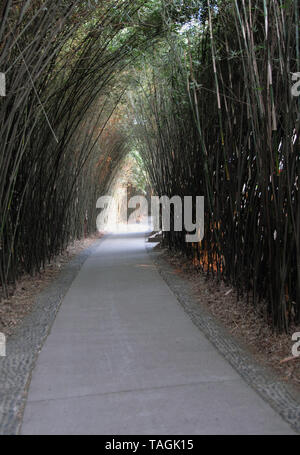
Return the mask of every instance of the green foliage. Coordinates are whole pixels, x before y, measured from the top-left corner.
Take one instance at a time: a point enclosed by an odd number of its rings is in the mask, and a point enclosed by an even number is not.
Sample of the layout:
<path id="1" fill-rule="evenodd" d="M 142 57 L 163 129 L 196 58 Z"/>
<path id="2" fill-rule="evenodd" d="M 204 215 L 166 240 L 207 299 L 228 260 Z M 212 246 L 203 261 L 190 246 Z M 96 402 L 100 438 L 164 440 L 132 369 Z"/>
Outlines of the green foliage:
<path id="1" fill-rule="evenodd" d="M 169 32 L 164 42 L 144 59 L 143 71 L 136 74 L 130 95 L 133 112 L 128 117 L 132 135 L 157 195 L 205 195 L 205 236 L 202 243 L 191 246 L 185 242 L 185 232 L 171 232 L 164 235 L 166 244 L 187 254 L 207 273 L 229 282 L 256 305 L 258 301 L 263 301 L 272 326 L 281 331 L 300 321 L 300 223 L 298 177 L 300 172 L 298 102 L 291 95 L 290 72 L 296 72 L 299 64 L 299 31 L 297 25 L 298 9 L 291 3 L 285 3 L 284 14 L 281 10 L 282 3 L 257 1 L 252 2 L 252 10 L 237 1 L 201 2 L 166 2 L 165 17 Z M 194 6 L 199 8 L 197 16 Z"/>
<path id="2" fill-rule="evenodd" d="M 131 165 L 131 181 L 134 187 L 142 193 L 146 194 L 149 187 L 149 178 L 146 171 L 144 162 L 138 150 L 131 149 L 127 156 L 130 161 Z"/>
<path id="3" fill-rule="evenodd" d="M 143 192 L 149 185 L 159 195 L 204 195 L 206 203 L 205 240 L 194 246 L 184 242 L 185 233 L 171 232 L 165 235 L 167 245 L 185 252 L 207 273 L 230 282 L 256 304 L 259 300 L 264 302 L 273 326 L 281 330 L 300 320 L 300 219 L 298 182 L 300 171 L 299 148 L 299 101 L 291 96 L 291 73 L 299 71 L 299 0 L 270 2 L 254 0 L 250 3 L 231 0 L 100 0 L 81 1 L 24 0 L 17 2 L 5 1 L 5 8 L 1 8 L 0 47 L 0 69 L 7 74 L 7 97 L 0 100 L 2 150 L 0 156 L 0 283 L 4 295 L 24 270 L 33 273 L 67 245 L 70 240 L 95 229 L 95 202 L 111 183 L 125 159 L 130 161 L 133 184 Z"/>

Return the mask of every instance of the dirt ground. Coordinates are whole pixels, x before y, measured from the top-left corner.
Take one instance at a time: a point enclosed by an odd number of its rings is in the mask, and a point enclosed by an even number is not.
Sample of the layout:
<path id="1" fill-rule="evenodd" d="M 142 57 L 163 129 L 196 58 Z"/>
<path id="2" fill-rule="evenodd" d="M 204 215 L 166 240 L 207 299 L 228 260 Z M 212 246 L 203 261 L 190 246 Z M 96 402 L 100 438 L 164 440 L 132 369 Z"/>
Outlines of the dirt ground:
<path id="1" fill-rule="evenodd" d="M 94 243 L 94 242 L 102 236 L 98 234 L 85 239 L 75 241 L 66 249 L 64 253 L 58 256 L 50 263 L 46 265 L 44 270 L 33 276 L 29 275 L 24 275 L 17 283 L 11 295 L 8 299 L 2 299 L 0 302 L 0 332 L 4 333 L 7 336 L 11 335 L 16 327 L 20 324 L 23 319 L 34 307 L 35 300 L 40 292 L 56 278 L 63 266 L 67 263 L 77 254 Z"/>
<path id="2" fill-rule="evenodd" d="M 163 250 L 163 257 L 171 264 L 175 267 L 177 273 L 181 274 L 191 282 L 196 298 L 223 324 L 236 339 L 241 340 L 248 348 L 252 353 L 258 362 L 274 369 L 282 380 L 292 384 L 300 390 L 300 357 L 293 357 L 291 350 L 295 341 L 291 341 L 293 332 L 300 332 L 300 326 L 291 327 L 288 334 L 278 334 L 273 332 L 261 305 L 254 309 L 250 302 L 248 305 L 245 298 L 241 298 L 237 301 L 237 294 L 233 288 L 226 286 L 223 282 L 217 283 L 217 281 L 207 277 L 193 265 L 191 261 L 180 255 L 176 255 L 172 254 L 166 250 Z"/>

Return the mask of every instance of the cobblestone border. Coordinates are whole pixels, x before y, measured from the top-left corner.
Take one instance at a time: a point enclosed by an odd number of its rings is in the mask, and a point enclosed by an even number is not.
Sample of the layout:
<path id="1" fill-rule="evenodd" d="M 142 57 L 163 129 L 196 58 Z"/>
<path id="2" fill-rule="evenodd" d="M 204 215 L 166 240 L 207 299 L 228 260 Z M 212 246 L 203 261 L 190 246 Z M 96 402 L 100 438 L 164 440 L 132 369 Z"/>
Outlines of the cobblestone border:
<path id="1" fill-rule="evenodd" d="M 272 407 L 296 432 L 300 433 L 300 393 L 291 386 L 285 383 L 279 379 L 275 372 L 270 369 L 259 364 L 250 353 L 245 345 L 235 339 L 206 308 L 204 308 L 194 296 L 191 285 L 188 280 L 174 273 L 174 269 L 167 261 L 160 257 L 161 253 L 151 250 L 151 244 L 146 244 L 146 249 L 162 277 L 176 296 L 178 301 L 194 323 L 205 335 L 209 340 L 242 377 L 263 399 L 269 403 Z"/>
<path id="2" fill-rule="evenodd" d="M 50 331 L 64 296 L 84 263 L 103 239 L 100 239 L 77 255 L 68 263 L 64 266 L 58 276 L 37 298 L 34 308 L 24 319 L 21 324 L 10 337 L 7 338 L 6 351 L 6 357 L 0 357 L 0 435 L 13 435 L 18 434 L 21 426 L 24 407 L 25 407 L 28 389 L 31 379 L 31 374 L 36 362 L 39 353 Z"/>

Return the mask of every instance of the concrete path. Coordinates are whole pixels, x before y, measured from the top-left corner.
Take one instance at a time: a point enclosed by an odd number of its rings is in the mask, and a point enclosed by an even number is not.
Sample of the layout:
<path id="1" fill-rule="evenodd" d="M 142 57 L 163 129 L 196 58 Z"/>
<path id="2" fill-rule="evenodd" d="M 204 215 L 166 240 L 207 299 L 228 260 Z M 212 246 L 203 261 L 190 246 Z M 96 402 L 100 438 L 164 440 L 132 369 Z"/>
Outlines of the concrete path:
<path id="1" fill-rule="evenodd" d="M 23 421 L 21 434 L 105 434 L 109 435 L 150 434 L 292 434 L 294 433 L 272 408 L 249 387 L 193 324 L 153 265 L 145 249 L 144 235 L 140 234 L 114 235 L 103 240 L 85 263 L 65 297 L 50 333 L 39 356 L 33 375 Z"/>

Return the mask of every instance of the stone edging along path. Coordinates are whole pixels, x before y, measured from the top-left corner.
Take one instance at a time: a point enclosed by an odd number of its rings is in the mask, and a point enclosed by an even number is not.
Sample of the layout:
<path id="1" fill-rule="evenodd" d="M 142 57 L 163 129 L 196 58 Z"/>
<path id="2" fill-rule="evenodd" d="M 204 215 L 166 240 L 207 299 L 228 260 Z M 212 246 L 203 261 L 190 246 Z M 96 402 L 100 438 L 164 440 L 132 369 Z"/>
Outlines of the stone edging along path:
<path id="1" fill-rule="evenodd" d="M 11 435 L 18 434 L 22 421 L 22 417 L 32 373 L 36 360 L 45 340 L 49 333 L 64 296 L 84 263 L 102 239 L 100 239 L 74 257 L 70 262 L 65 265 L 55 280 L 38 296 L 33 309 L 23 320 L 21 324 L 7 340 L 6 347 L 6 357 L 0 357 L 0 435 Z"/>
<path id="2" fill-rule="evenodd" d="M 90 247 L 84 250 L 64 266 L 57 279 L 46 288 L 39 296 L 32 312 L 25 317 L 21 324 L 7 340 L 6 357 L 0 357 L 0 435 L 9 435 L 18 434 L 22 421 L 22 417 L 32 373 L 36 360 L 46 338 L 49 333 L 64 296 L 68 290 L 83 264 L 102 240 L 101 238 Z M 240 345 L 194 297 L 189 282 L 176 274 L 171 266 L 160 257 L 160 253 L 150 251 L 150 244 L 146 245 L 149 253 L 159 272 L 176 296 L 179 302 L 195 324 L 199 328 L 246 381 L 250 385 L 297 431 L 300 432 L 300 394 L 283 382 L 278 380 L 268 369 L 258 365 L 245 348 Z"/>
<path id="3" fill-rule="evenodd" d="M 191 285 L 188 280 L 181 277 L 174 273 L 174 268 L 160 257 L 160 252 L 152 251 L 150 246 L 146 242 L 146 249 L 162 277 L 176 296 L 178 301 L 194 323 L 209 340 L 252 388 L 266 401 L 275 409 L 278 413 L 296 432 L 300 433 L 300 393 L 291 386 L 278 379 L 278 377 L 268 368 L 260 365 L 253 357 L 246 347 L 236 340 L 217 320 L 211 313 L 200 304 L 193 295 Z"/>

